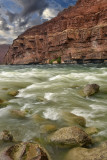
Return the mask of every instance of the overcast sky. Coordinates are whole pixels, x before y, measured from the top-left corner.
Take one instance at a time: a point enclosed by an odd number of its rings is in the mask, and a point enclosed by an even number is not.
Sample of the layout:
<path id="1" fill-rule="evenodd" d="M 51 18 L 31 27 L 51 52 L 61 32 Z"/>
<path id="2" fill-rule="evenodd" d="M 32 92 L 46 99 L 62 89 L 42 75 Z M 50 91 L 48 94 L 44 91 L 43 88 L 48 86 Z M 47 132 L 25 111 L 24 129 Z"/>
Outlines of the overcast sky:
<path id="1" fill-rule="evenodd" d="M 65 8 L 66 8 L 71 5 L 73 5 L 75 4 L 77 0 L 0 0 L 0 44 L 7 44 L 5 43 L 11 44 L 13 40 L 14 39 L 20 34 L 30 27 L 43 23 L 43 22 L 51 19 L 57 15 L 58 13 L 59 12 Z"/>

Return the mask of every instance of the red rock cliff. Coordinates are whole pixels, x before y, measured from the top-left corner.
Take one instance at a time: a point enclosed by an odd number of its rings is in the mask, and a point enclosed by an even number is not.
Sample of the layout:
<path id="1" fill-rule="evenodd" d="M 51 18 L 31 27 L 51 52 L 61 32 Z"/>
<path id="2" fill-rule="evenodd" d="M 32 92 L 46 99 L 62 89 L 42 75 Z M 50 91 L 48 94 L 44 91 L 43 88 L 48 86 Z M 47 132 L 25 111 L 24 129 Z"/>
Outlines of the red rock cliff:
<path id="1" fill-rule="evenodd" d="M 58 16 L 47 22 L 41 25 L 33 27 L 25 32 L 21 35 L 15 40 L 14 41 L 7 54 L 5 57 L 5 64 L 19 64 L 42 63 L 49 63 L 50 60 L 56 59 L 61 56 L 61 62 L 64 63 L 74 63 L 103 62 L 107 60 L 107 0 L 78 0 L 77 4 L 74 6 L 64 10 L 60 13 L 59 12 Z"/>
<path id="2" fill-rule="evenodd" d="M 3 60 L 9 48 L 9 45 L 7 44 L 4 44 L 0 45 L 0 64 L 3 64 Z"/>

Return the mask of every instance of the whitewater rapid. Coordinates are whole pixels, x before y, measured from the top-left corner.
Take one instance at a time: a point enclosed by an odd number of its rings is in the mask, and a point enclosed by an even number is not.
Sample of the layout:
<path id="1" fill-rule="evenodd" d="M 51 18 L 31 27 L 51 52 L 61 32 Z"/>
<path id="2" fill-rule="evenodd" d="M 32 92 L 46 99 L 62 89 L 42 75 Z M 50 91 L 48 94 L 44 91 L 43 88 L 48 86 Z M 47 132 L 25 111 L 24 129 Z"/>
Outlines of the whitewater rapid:
<path id="1" fill-rule="evenodd" d="M 40 65 L 36 66 L 33 65 L 29 66 L 0 66 L 0 98 L 5 99 L 10 103 L 4 108 L 0 108 L 0 129 L 1 131 L 5 129 L 11 131 L 17 140 L 26 141 L 30 140 L 35 137 L 40 137 L 40 133 L 39 128 L 40 130 L 41 123 L 32 120 L 32 117 L 36 114 L 40 115 L 43 118 L 50 121 L 55 124 L 59 126 L 59 125 L 64 126 L 61 123 L 61 112 L 66 111 L 82 116 L 86 119 L 87 123 L 87 127 L 93 126 L 99 128 L 100 132 L 97 134 L 104 137 L 104 139 L 107 139 L 107 66 L 101 65 Z M 89 83 L 97 83 L 100 87 L 100 92 L 92 97 L 84 97 L 82 91 L 84 86 Z M 21 111 L 27 110 L 26 119 L 20 119 L 11 116 L 9 111 L 12 109 L 17 109 Z M 20 91 L 16 97 L 11 97 L 6 94 L 10 89 Z M 3 88 L 7 88 L 7 90 L 3 90 Z"/>

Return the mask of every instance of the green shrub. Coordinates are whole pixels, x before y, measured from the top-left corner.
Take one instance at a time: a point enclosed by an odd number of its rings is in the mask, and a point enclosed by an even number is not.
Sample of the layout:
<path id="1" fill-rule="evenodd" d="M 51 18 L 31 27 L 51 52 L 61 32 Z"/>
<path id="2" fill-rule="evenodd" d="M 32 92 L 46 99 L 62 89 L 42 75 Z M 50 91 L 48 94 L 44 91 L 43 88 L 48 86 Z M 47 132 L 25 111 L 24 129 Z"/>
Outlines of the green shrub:
<path id="1" fill-rule="evenodd" d="M 56 60 L 54 59 L 52 59 L 51 61 L 50 59 L 50 64 L 54 64 L 52 63 Z"/>
<path id="2" fill-rule="evenodd" d="M 56 59 L 49 60 L 51 61 L 48 63 L 53 64 L 54 60 L 55 62 L 56 60 L 59 65 L 61 62 L 61 57 L 59 57 Z"/>
<path id="3" fill-rule="evenodd" d="M 61 64 L 61 57 L 58 57 L 57 59 L 57 63 L 60 64 Z"/>

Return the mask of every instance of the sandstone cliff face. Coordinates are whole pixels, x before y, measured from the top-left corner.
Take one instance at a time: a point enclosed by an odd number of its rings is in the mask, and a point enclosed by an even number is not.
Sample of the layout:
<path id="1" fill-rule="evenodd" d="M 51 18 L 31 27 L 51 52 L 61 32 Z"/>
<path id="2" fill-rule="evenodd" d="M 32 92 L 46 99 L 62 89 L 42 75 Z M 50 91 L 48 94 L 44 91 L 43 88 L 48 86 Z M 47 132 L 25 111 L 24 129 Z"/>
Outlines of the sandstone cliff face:
<path id="1" fill-rule="evenodd" d="M 74 6 L 67 9 L 66 9 L 60 13 L 59 13 L 57 17 L 41 25 L 33 27 L 21 35 L 15 40 L 14 41 L 7 54 L 5 57 L 5 64 L 24 64 L 49 63 L 50 60 L 56 59 L 61 56 L 61 62 L 64 63 L 78 63 L 99 62 L 103 62 L 107 60 L 107 0 L 78 0 L 77 4 Z"/>
<path id="2" fill-rule="evenodd" d="M 3 64 L 3 60 L 9 48 L 9 45 L 7 44 L 4 44 L 0 45 L 0 64 Z"/>

